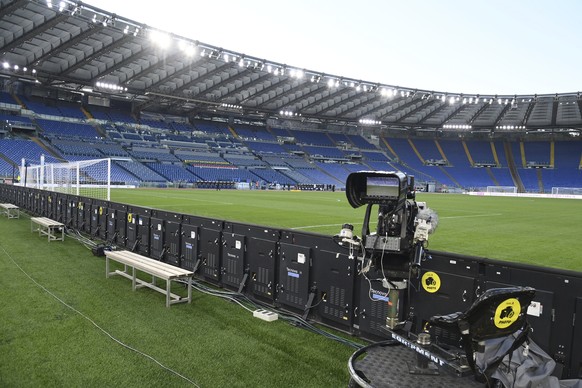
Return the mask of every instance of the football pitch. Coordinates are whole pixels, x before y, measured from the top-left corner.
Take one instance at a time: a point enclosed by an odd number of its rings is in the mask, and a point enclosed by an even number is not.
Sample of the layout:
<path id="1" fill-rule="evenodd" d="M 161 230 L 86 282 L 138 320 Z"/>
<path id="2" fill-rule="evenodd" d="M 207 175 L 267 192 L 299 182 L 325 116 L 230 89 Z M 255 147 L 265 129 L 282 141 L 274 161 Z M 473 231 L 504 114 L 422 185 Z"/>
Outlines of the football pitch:
<path id="1" fill-rule="evenodd" d="M 257 319 L 237 304 L 195 290 L 192 303 L 166 308 L 161 294 L 146 288 L 132 293 L 130 282 L 122 277 L 105 278 L 105 260 L 94 256 L 81 244 L 68 236 L 64 242 L 48 242 L 31 231 L 28 216 L 17 219 L 0 218 L 0 377 L 0 387 L 61 386 L 107 387 L 111 386 L 138 387 L 148 386 L 249 387 L 345 387 L 349 379 L 346 362 L 354 349 L 289 324 L 282 320 L 268 323 Z M 430 249 L 581 271 L 580 253 L 582 201 L 570 200 L 488 197 L 473 197 L 462 195 L 420 194 L 417 199 L 425 202 L 440 215 L 438 230 L 430 239 Z M 286 192 L 174 189 L 113 190 L 112 201 L 225 220 L 291 229 L 301 232 L 335 235 L 344 223 L 353 223 L 359 236 L 364 209 L 351 209 L 343 192 Z M 178 293 L 185 291 L 177 284 L 172 291 Z"/>
<path id="2" fill-rule="evenodd" d="M 454 194 L 435 194 L 419 193 L 416 201 L 423 201 L 439 215 L 438 229 L 429 241 L 429 249 L 515 262 L 582 271 L 582 201 L 573 199 L 526 198 L 508 197 L 483 197 Z M 289 229 L 305 232 L 329 235 L 337 234 L 344 223 L 353 224 L 355 233 L 360 237 L 365 208 L 353 209 L 348 203 L 344 192 L 247 191 L 225 190 L 161 189 L 125 189 L 112 191 L 112 201 L 224 220 Z M 375 229 L 375 222 L 371 222 L 371 228 Z"/>

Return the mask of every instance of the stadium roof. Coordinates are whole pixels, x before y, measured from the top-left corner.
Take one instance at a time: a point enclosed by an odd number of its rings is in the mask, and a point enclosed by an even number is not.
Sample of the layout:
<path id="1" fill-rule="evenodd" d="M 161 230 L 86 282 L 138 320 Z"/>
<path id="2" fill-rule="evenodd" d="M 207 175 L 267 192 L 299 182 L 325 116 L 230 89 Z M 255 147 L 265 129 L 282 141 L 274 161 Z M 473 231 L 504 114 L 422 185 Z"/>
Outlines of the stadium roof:
<path id="1" fill-rule="evenodd" d="M 543 95 L 466 95 L 441 91 L 421 90 L 326 74 L 323 70 L 302 69 L 256 57 L 246 56 L 233 50 L 218 47 L 154 29 L 143 24 L 76 1 L 38 0 L 0 0 L 0 76 L 53 88 L 133 102 L 135 110 L 193 116 L 219 114 L 238 115 L 261 119 L 273 117 L 362 125 L 471 131 L 567 130 L 582 127 L 582 101 L 578 93 Z"/>

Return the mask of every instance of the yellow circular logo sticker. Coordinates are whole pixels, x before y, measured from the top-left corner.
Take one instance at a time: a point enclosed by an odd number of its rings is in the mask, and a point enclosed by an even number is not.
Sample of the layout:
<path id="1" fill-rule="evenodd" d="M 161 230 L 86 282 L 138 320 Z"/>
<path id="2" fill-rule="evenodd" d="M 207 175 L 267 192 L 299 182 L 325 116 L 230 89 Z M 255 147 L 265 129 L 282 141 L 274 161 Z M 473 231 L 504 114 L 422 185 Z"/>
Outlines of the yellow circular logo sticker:
<path id="1" fill-rule="evenodd" d="M 438 291 L 439 290 L 441 285 L 441 281 L 439 276 L 437 273 L 433 272 L 427 272 L 422 276 L 421 280 L 422 286 L 426 292 L 430 293 L 434 293 Z"/>
<path id="2" fill-rule="evenodd" d="M 130 223 L 132 223 L 133 217 L 132 213 L 128 213 L 127 217 L 127 221 Z"/>
<path id="3" fill-rule="evenodd" d="M 99 215 L 102 215 L 103 213 L 103 207 L 99 207 Z"/>
<path id="4" fill-rule="evenodd" d="M 494 317 L 494 322 L 495 326 L 501 329 L 507 328 L 517 320 L 521 312 L 521 306 L 519 300 L 515 298 L 510 298 L 500 303 L 496 309 Z"/>

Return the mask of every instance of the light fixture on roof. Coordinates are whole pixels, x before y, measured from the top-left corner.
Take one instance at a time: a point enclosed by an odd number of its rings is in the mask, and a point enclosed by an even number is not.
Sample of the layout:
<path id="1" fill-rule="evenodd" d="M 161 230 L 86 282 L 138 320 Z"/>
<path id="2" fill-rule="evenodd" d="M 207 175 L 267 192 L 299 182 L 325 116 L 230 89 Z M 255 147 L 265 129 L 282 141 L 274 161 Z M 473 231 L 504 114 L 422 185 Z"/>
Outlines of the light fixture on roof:
<path id="1" fill-rule="evenodd" d="M 329 79 L 327 83 L 328 87 L 330 87 L 330 88 L 334 86 L 335 85 L 335 81 L 333 79 Z"/>
<path id="2" fill-rule="evenodd" d="M 297 69 L 295 72 L 295 78 L 300 79 L 302 79 L 304 76 L 304 71 L 300 69 Z"/>
<path id="3" fill-rule="evenodd" d="M 296 112 L 295 112 L 288 110 L 282 110 L 278 113 L 282 116 L 287 117 L 301 116 L 301 114 L 299 114 Z"/>
<path id="4" fill-rule="evenodd" d="M 53 6 L 52 1 L 53 0 L 47 0 L 47 7 L 51 9 L 52 9 Z"/>
<path id="5" fill-rule="evenodd" d="M 381 125 L 382 123 L 381 121 L 373 119 L 367 119 L 363 118 L 365 119 L 360 119 L 359 122 L 360 124 L 369 125 Z"/>
<path id="6" fill-rule="evenodd" d="M 6 69 L 10 68 L 10 64 L 8 62 L 4 62 L 3 64 L 3 68 Z"/>
<path id="7" fill-rule="evenodd" d="M 242 106 L 234 104 L 222 103 L 220 106 L 223 108 L 237 110 L 241 110 L 242 108 Z"/>
<path id="8" fill-rule="evenodd" d="M 107 82 L 100 81 L 96 82 L 95 87 L 100 90 L 103 91 L 111 93 L 119 93 L 127 91 L 127 88 L 117 84 L 108 82 Z"/>
<path id="9" fill-rule="evenodd" d="M 124 34 L 128 34 L 129 30 L 129 25 L 126 25 L 123 31 Z"/>
<path id="10" fill-rule="evenodd" d="M 311 76 L 311 82 L 315 83 L 319 83 L 321 79 L 321 76 L 319 75 L 315 75 L 315 74 Z"/>
<path id="11" fill-rule="evenodd" d="M 472 125 L 466 124 L 446 124 L 441 127 L 444 129 L 472 129 Z"/>
<path id="12" fill-rule="evenodd" d="M 63 1 L 62 0 L 59 4 L 59 12 L 63 12 L 64 8 L 65 10 L 66 5 L 67 4 Z"/>
<path id="13" fill-rule="evenodd" d="M 184 40 L 179 40 L 178 44 L 178 48 L 185 54 L 189 57 L 192 57 L 196 52 L 196 46 L 193 44 Z"/>
<path id="14" fill-rule="evenodd" d="M 152 42 L 156 45 L 163 49 L 166 49 L 170 47 L 171 43 L 171 38 L 169 34 L 159 30 L 151 30 L 149 34 L 149 37 Z"/>

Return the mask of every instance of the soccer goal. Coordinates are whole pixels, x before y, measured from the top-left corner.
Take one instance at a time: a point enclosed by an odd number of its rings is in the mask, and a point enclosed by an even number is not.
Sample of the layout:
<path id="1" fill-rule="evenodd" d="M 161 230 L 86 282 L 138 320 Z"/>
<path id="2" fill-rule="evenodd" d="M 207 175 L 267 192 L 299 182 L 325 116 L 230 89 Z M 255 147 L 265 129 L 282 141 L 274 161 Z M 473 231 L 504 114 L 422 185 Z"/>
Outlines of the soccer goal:
<path id="1" fill-rule="evenodd" d="M 106 200 L 110 200 L 111 176 L 111 159 L 99 159 L 76 161 L 61 163 L 44 163 L 44 157 L 41 157 L 41 163 L 38 165 L 26 166 L 23 159 L 20 175 L 23 180 L 23 185 L 27 187 L 31 187 L 40 189 Z"/>
<path id="2" fill-rule="evenodd" d="M 582 188 L 578 187 L 552 187 L 552 194 L 557 195 L 582 195 Z"/>
<path id="3" fill-rule="evenodd" d="M 490 193 L 517 193 L 517 187 L 515 186 L 487 186 L 487 192 Z"/>

